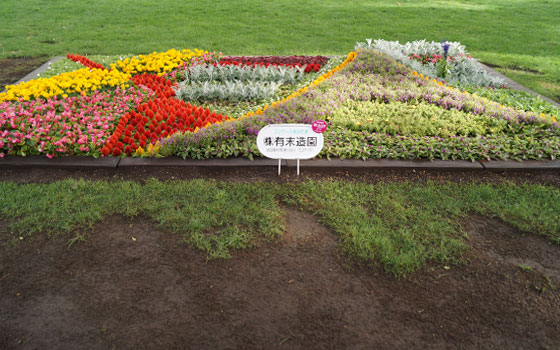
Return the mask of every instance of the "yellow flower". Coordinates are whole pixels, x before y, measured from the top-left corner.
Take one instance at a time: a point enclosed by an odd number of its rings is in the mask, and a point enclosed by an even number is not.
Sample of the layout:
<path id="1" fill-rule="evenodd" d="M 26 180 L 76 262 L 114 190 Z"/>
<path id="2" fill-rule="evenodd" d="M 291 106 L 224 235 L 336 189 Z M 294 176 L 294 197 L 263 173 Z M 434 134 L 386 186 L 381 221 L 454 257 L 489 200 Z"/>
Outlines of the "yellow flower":
<path id="1" fill-rule="evenodd" d="M 208 52 L 194 48 L 194 52 L 187 48 L 181 51 L 174 49 L 159 53 L 155 52 L 147 55 L 140 55 L 117 62 L 114 66 L 123 72 L 131 74 L 138 72 L 142 72 L 155 73 L 160 76 L 174 69 L 183 63 L 188 61 L 194 57 Z"/>
<path id="2" fill-rule="evenodd" d="M 48 78 L 40 78 L 14 85 L 6 86 L 6 92 L 0 94 L 0 102 L 11 100 L 15 100 L 22 97 L 26 100 L 39 97 L 48 98 L 57 95 L 68 96 L 68 94 L 78 92 L 84 94 L 89 91 L 93 91 L 98 89 L 100 85 L 108 85 L 113 86 L 116 84 L 122 84 L 127 82 L 132 78 L 129 74 L 118 72 L 111 72 L 101 69 L 94 69 L 84 68 L 71 72 L 64 73 Z M 94 84 L 91 82 L 98 82 L 101 84 Z"/>

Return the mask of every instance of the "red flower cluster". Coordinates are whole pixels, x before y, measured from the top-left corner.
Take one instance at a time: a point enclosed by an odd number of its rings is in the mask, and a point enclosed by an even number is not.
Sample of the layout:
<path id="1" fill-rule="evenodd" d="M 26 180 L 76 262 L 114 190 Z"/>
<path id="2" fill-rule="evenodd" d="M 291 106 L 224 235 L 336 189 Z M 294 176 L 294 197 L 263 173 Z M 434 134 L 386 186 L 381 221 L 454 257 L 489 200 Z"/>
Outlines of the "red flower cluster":
<path id="1" fill-rule="evenodd" d="M 295 64 L 273 63 L 260 63 L 246 64 L 241 62 L 235 61 L 227 61 L 225 62 L 220 62 L 219 65 L 228 65 L 245 66 L 249 66 L 253 67 L 258 66 L 262 66 L 267 67 L 272 66 L 295 67 L 301 67 L 304 65 L 302 64 Z M 305 69 L 305 73 L 313 72 L 317 72 L 321 69 L 321 65 L 319 64 L 307 64 Z"/>
<path id="2" fill-rule="evenodd" d="M 140 75 L 135 75 L 132 79 L 136 85 L 142 85 L 148 88 L 156 93 L 159 98 L 170 98 L 176 95 L 171 87 L 172 85 L 171 81 L 165 79 L 165 78 L 158 76 L 154 74 L 142 74 Z"/>
<path id="3" fill-rule="evenodd" d="M 76 62 L 80 63 L 86 67 L 91 68 L 103 69 L 107 69 L 102 65 L 91 60 L 83 56 L 70 54 L 68 52 L 67 57 L 67 58 Z"/>
<path id="4" fill-rule="evenodd" d="M 265 63 L 288 64 L 295 64 L 293 65 L 302 64 L 318 64 L 322 65 L 326 63 L 329 59 L 325 56 L 226 56 L 221 58 L 220 62 L 228 62 L 226 61 L 235 62 L 240 62 L 246 64 Z"/>
<path id="5" fill-rule="evenodd" d="M 325 56 L 225 56 L 219 62 L 219 64 L 224 65 L 232 64 L 235 65 L 259 65 L 267 67 L 271 65 L 276 66 L 300 67 L 304 65 L 307 65 L 305 72 L 317 72 L 329 59 Z"/>
<path id="6" fill-rule="evenodd" d="M 196 128 L 201 128 L 214 123 L 227 120 L 227 117 L 211 112 L 208 108 L 196 107 L 174 97 L 174 93 L 171 87 L 171 82 L 152 74 L 144 74 L 133 77 L 134 82 L 138 85 L 143 85 L 156 92 L 158 97 L 146 103 L 141 104 L 136 111 L 128 113 L 122 117 L 113 134 L 108 140 L 100 152 L 105 156 L 111 155 L 116 156 L 123 154 L 130 156 L 140 147 L 144 148 L 150 144 L 155 144 L 159 139 L 164 138 L 178 132 L 195 131 Z"/>
<path id="7" fill-rule="evenodd" d="M 446 59 L 444 57 L 436 54 L 431 55 L 423 55 L 421 56 L 417 54 L 413 54 L 408 58 L 411 60 L 416 60 L 422 63 L 423 64 L 432 63 L 436 63 L 440 60 Z M 456 60 L 454 57 L 447 55 L 448 61 L 454 61 Z"/>

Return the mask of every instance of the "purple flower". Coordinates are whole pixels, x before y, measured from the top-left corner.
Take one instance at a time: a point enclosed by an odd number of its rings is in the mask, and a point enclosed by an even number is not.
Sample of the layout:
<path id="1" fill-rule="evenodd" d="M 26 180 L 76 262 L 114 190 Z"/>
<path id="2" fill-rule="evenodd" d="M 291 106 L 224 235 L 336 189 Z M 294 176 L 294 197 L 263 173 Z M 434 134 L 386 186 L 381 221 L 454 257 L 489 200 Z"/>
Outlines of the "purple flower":
<path id="1" fill-rule="evenodd" d="M 442 42 L 442 46 L 444 53 L 444 57 L 446 60 L 448 53 L 448 51 L 450 47 L 450 46 L 449 42 L 448 44 L 444 38 Z"/>

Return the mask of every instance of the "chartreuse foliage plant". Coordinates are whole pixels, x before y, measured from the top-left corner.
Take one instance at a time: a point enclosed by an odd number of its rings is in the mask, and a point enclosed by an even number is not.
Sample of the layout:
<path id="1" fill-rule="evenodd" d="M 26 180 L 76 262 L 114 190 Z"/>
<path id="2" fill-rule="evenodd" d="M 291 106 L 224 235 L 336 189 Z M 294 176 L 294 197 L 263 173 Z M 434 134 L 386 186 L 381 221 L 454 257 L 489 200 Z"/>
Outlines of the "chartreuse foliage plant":
<path id="1" fill-rule="evenodd" d="M 310 123 L 315 119 L 329 120 L 329 126 L 325 134 L 325 145 L 318 157 L 330 157 L 364 159 L 388 158 L 399 159 L 433 159 L 498 160 L 557 159 L 560 155 L 560 125 L 554 114 L 538 113 L 527 108 L 517 109 L 445 84 L 416 72 L 373 50 L 361 49 L 352 61 L 328 78 L 319 83 L 310 85 L 303 93 L 289 100 L 274 104 L 259 114 L 209 127 L 194 134 L 173 135 L 163 143 L 162 155 L 178 155 L 185 158 L 197 158 L 260 157 L 255 141 L 258 131 L 267 124 L 290 123 Z"/>
<path id="2" fill-rule="evenodd" d="M 284 230 L 284 205 L 292 205 L 314 214 L 338 236 L 341 247 L 351 259 L 382 269 L 397 276 L 407 275 L 429 263 L 443 265 L 460 264 L 468 251 L 467 236 L 461 223 L 472 213 L 500 219 L 522 231 L 542 235 L 555 244 L 560 244 L 560 224 L 556 218 L 560 208 L 560 189 L 541 185 L 439 184 L 384 183 L 372 184 L 331 181 L 309 181 L 297 184 L 235 183 L 201 180 L 165 182 L 151 179 L 144 184 L 125 181 L 101 181 L 66 180 L 43 184 L 18 184 L 0 181 L 0 218 L 5 224 L 0 227 L 1 245 L 25 241 L 35 235 L 41 234 L 74 242 L 73 237 L 85 237 L 96 232 L 94 226 L 110 215 L 124 215 L 123 220 L 134 221 L 134 217 L 141 215 L 149 217 L 164 231 L 175 234 L 187 244 L 204 252 L 209 259 L 230 257 L 236 250 L 257 246 L 263 242 L 277 239 Z"/>
<path id="3" fill-rule="evenodd" d="M 459 84 L 456 88 L 496 102 L 501 104 L 529 112 L 548 115 L 555 117 L 556 120 L 560 120 L 560 108 L 549 102 L 544 100 L 540 97 L 528 92 L 505 88 L 500 88 L 490 89 L 471 85 Z"/>
<path id="4" fill-rule="evenodd" d="M 408 104 L 396 102 L 390 103 L 383 103 L 375 101 L 357 101 L 349 100 L 341 105 L 329 119 L 333 124 L 337 124 L 352 130 L 360 131 L 364 130 L 394 135 L 437 136 L 445 137 L 460 136 L 471 136 L 508 133 L 510 126 L 506 120 L 486 117 L 481 115 L 474 115 L 461 111 L 444 109 L 440 107 L 426 103 Z"/>

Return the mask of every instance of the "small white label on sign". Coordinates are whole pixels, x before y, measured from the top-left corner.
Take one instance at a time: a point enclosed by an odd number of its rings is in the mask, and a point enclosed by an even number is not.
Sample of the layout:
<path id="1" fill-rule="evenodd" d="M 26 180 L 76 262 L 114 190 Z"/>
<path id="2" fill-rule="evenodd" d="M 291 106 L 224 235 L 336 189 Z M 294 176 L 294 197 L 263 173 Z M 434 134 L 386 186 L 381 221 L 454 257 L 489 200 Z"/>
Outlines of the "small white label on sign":
<path id="1" fill-rule="evenodd" d="M 257 139 L 257 145 L 259 150 L 265 157 L 275 159 L 309 159 L 318 155 L 323 147 L 324 141 L 323 135 L 313 131 L 312 125 L 306 124 L 272 124 L 266 126 L 260 130 Z"/>

